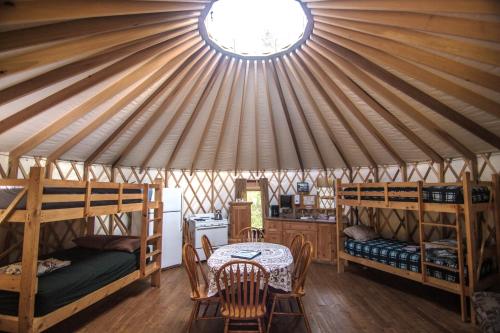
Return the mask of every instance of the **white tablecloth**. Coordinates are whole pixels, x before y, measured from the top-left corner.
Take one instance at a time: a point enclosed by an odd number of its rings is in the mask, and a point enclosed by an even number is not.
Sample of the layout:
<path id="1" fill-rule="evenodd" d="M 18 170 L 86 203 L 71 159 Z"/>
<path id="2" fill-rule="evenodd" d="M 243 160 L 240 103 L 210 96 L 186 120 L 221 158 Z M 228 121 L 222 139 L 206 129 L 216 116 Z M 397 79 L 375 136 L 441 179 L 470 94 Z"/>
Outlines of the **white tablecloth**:
<path id="1" fill-rule="evenodd" d="M 214 252 L 207 262 L 209 270 L 208 272 L 209 286 L 208 296 L 216 295 L 218 291 L 215 279 L 216 273 L 221 266 L 232 260 L 242 260 L 230 256 L 242 250 L 260 251 L 262 254 L 252 260 L 260 264 L 270 273 L 269 286 L 287 292 L 291 291 L 292 285 L 293 258 L 290 251 L 287 247 L 278 244 L 258 242 L 253 243 L 237 243 L 221 247 Z"/>

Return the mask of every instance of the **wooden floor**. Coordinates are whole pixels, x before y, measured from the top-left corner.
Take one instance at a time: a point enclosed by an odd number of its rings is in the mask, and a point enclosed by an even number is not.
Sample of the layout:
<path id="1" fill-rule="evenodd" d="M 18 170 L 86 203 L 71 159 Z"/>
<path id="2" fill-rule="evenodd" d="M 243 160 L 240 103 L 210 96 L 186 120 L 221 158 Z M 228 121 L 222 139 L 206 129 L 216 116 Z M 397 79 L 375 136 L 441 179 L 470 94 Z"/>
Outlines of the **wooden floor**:
<path id="1" fill-rule="evenodd" d="M 317 264 L 313 264 L 309 273 L 306 289 L 307 295 L 304 300 L 314 332 L 478 332 L 471 324 L 461 322 L 459 312 L 459 298 L 453 295 L 378 271 L 351 265 L 344 274 L 337 274 L 334 266 Z M 97 304 L 52 328 L 51 332 L 183 332 L 187 320 L 192 307 L 189 297 L 189 282 L 185 272 L 181 267 L 162 272 L 162 288 L 150 288 L 148 283 L 140 281 L 120 291 Z M 273 327 L 272 332 L 296 333 L 305 331 L 302 319 L 280 318 Z M 193 327 L 192 332 L 223 332 L 222 321 L 198 321 Z"/>

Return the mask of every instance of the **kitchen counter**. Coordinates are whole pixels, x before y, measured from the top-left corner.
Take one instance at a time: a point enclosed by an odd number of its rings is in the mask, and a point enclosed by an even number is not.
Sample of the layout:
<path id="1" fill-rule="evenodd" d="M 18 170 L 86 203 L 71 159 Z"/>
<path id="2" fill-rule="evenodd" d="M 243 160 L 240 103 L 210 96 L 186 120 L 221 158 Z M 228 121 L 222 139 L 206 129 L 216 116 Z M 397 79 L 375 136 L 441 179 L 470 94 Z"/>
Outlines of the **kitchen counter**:
<path id="1" fill-rule="evenodd" d="M 336 221 L 333 219 L 328 220 L 324 219 L 317 219 L 313 218 L 309 219 L 291 218 L 283 217 L 266 217 L 266 220 L 275 221 L 289 222 L 308 223 L 331 223 L 335 224 Z"/>

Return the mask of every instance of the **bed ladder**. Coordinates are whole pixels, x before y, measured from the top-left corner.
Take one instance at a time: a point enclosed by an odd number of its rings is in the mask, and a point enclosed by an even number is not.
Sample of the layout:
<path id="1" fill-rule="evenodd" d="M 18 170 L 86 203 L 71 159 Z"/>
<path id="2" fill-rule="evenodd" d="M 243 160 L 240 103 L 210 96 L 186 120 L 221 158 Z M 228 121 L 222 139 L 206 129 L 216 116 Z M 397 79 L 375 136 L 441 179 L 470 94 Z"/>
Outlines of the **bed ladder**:
<path id="1" fill-rule="evenodd" d="M 464 322 L 467 318 L 467 309 L 465 283 L 464 260 L 463 253 L 462 230 L 460 220 L 460 208 L 458 204 L 455 213 L 455 224 L 445 224 L 426 221 L 422 192 L 423 188 L 423 182 L 418 182 L 417 188 L 418 192 L 418 210 L 419 232 L 420 241 L 421 261 L 422 283 L 433 286 L 438 284 L 439 280 L 437 281 L 427 275 L 427 268 L 435 268 L 457 273 L 459 277 L 459 288 L 458 293 L 460 297 L 461 309 L 461 317 Z M 436 264 L 426 261 L 426 245 L 431 243 L 426 241 L 425 231 L 425 227 L 429 227 L 450 228 L 455 230 L 457 246 L 444 245 L 438 245 L 434 243 L 432 245 L 438 248 L 447 249 L 457 251 L 458 268 L 457 269 Z"/>
<path id="2" fill-rule="evenodd" d="M 161 183 L 156 183 L 153 185 L 145 184 L 143 190 L 143 203 L 141 223 L 141 250 L 140 269 L 142 278 L 152 275 L 151 284 L 158 287 L 160 285 L 160 281 L 162 238 L 163 214 L 162 189 Z M 154 188 L 155 194 L 154 201 L 149 203 L 149 189 Z M 150 235 L 149 229 L 151 221 L 153 224 L 153 233 Z M 149 212 L 152 208 L 153 212 L 153 216 L 151 219 Z"/>

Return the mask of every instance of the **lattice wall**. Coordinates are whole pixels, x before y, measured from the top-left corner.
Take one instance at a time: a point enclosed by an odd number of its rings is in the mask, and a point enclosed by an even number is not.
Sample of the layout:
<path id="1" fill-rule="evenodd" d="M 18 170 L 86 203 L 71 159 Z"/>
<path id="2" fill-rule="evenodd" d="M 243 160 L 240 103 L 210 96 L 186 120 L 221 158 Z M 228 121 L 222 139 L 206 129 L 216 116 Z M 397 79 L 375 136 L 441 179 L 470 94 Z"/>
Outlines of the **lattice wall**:
<path id="1" fill-rule="evenodd" d="M 234 184 L 236 178 L 244 178 L 253 180 L 265 177 L 269 182 L 269 204 L 277 204 L 280 194 L 296 194 L 296 181 L 308 181 L 312 186 L 312 193 L 322 195 L 333 195 L 332 189 L 314 187 L 319 175 L 340 179 L 344 182 L 364 182 L 378 179 L 382 181 L 403 181 L 405 177 L 404 170 L 398 166 L 381 166 L 377 168 L 356 167 L 351 170 L 343 169 L 289 171 L 244 172 L 168 170 L 149 169 L 142 171 L 138 168 L 117 168 L 112 170 L 110 166 L 90 165 L 88 179 L 133 183 L 151 183 L 160 177 L 170 187 L 183 187 L 184 204 L 182 212 L 186 215 L 197 213 L 209 212 L 215 209 L 222 209 L 223 215 L 228 216 L 228 205 L 234 198 Z M 361 209 L 357 213 L 359 218 L 366 222 L 371 218 L 379 220 L 380 232 L 386 237 L 393 237 L 401 239 L 416 239 L 418 235 L 415 216 L 406 212 L 391 210 L 379 210 L 377 214 L 373 210 Z M 71 239 L 83 233 L 82 221 L 50 224 L 43 234 L 43 253 L 71 245 Z M 18 226 L 6 223 L 0 226 L 0 262 L 18 257 L 22 236 L 22 229 Z M 112 216 L 101 216 L 96 219 L 96 233 L 117 234 L 127 234 L 130 229 L 130 216 L 123 214 Z M 409 163 L 406 167 L 408 181 L 423 180 L 429 182 L 439 181 L 439 164 L 428 163 Z M 78 162 L 57 161 L 52 168 L 52 177 L 56 179 L 83 180 L 85 176 L 83 164 Z M 482 180 L 491 180 L 491 175 L 500 171 L 500 154 L 488 154 L 478 155 L 477 167 L 478 178 Z M 460 159 L 446 160 L 443 167 L 445 181 L 459 181 L 467 171 L 473 171 L 469 162 Z M 45 159 L 28 157 L 20 160 L 17 176 L 22 179 L 28 176 L 30 166 L 45 166 Z M 8 156 L 0 153 L 0 179 L 8 175 Z M 444 236 L 432 228 L 429 232 L 430 237 Z M 450 217 L 436 214 L 427 218 L 437 220 Z M 356 212 L 346 208 L 346 215 L 352 218 L 356 217 Z M 331 206 L 333 202 L 323 202 L 323 206 Z"/>

